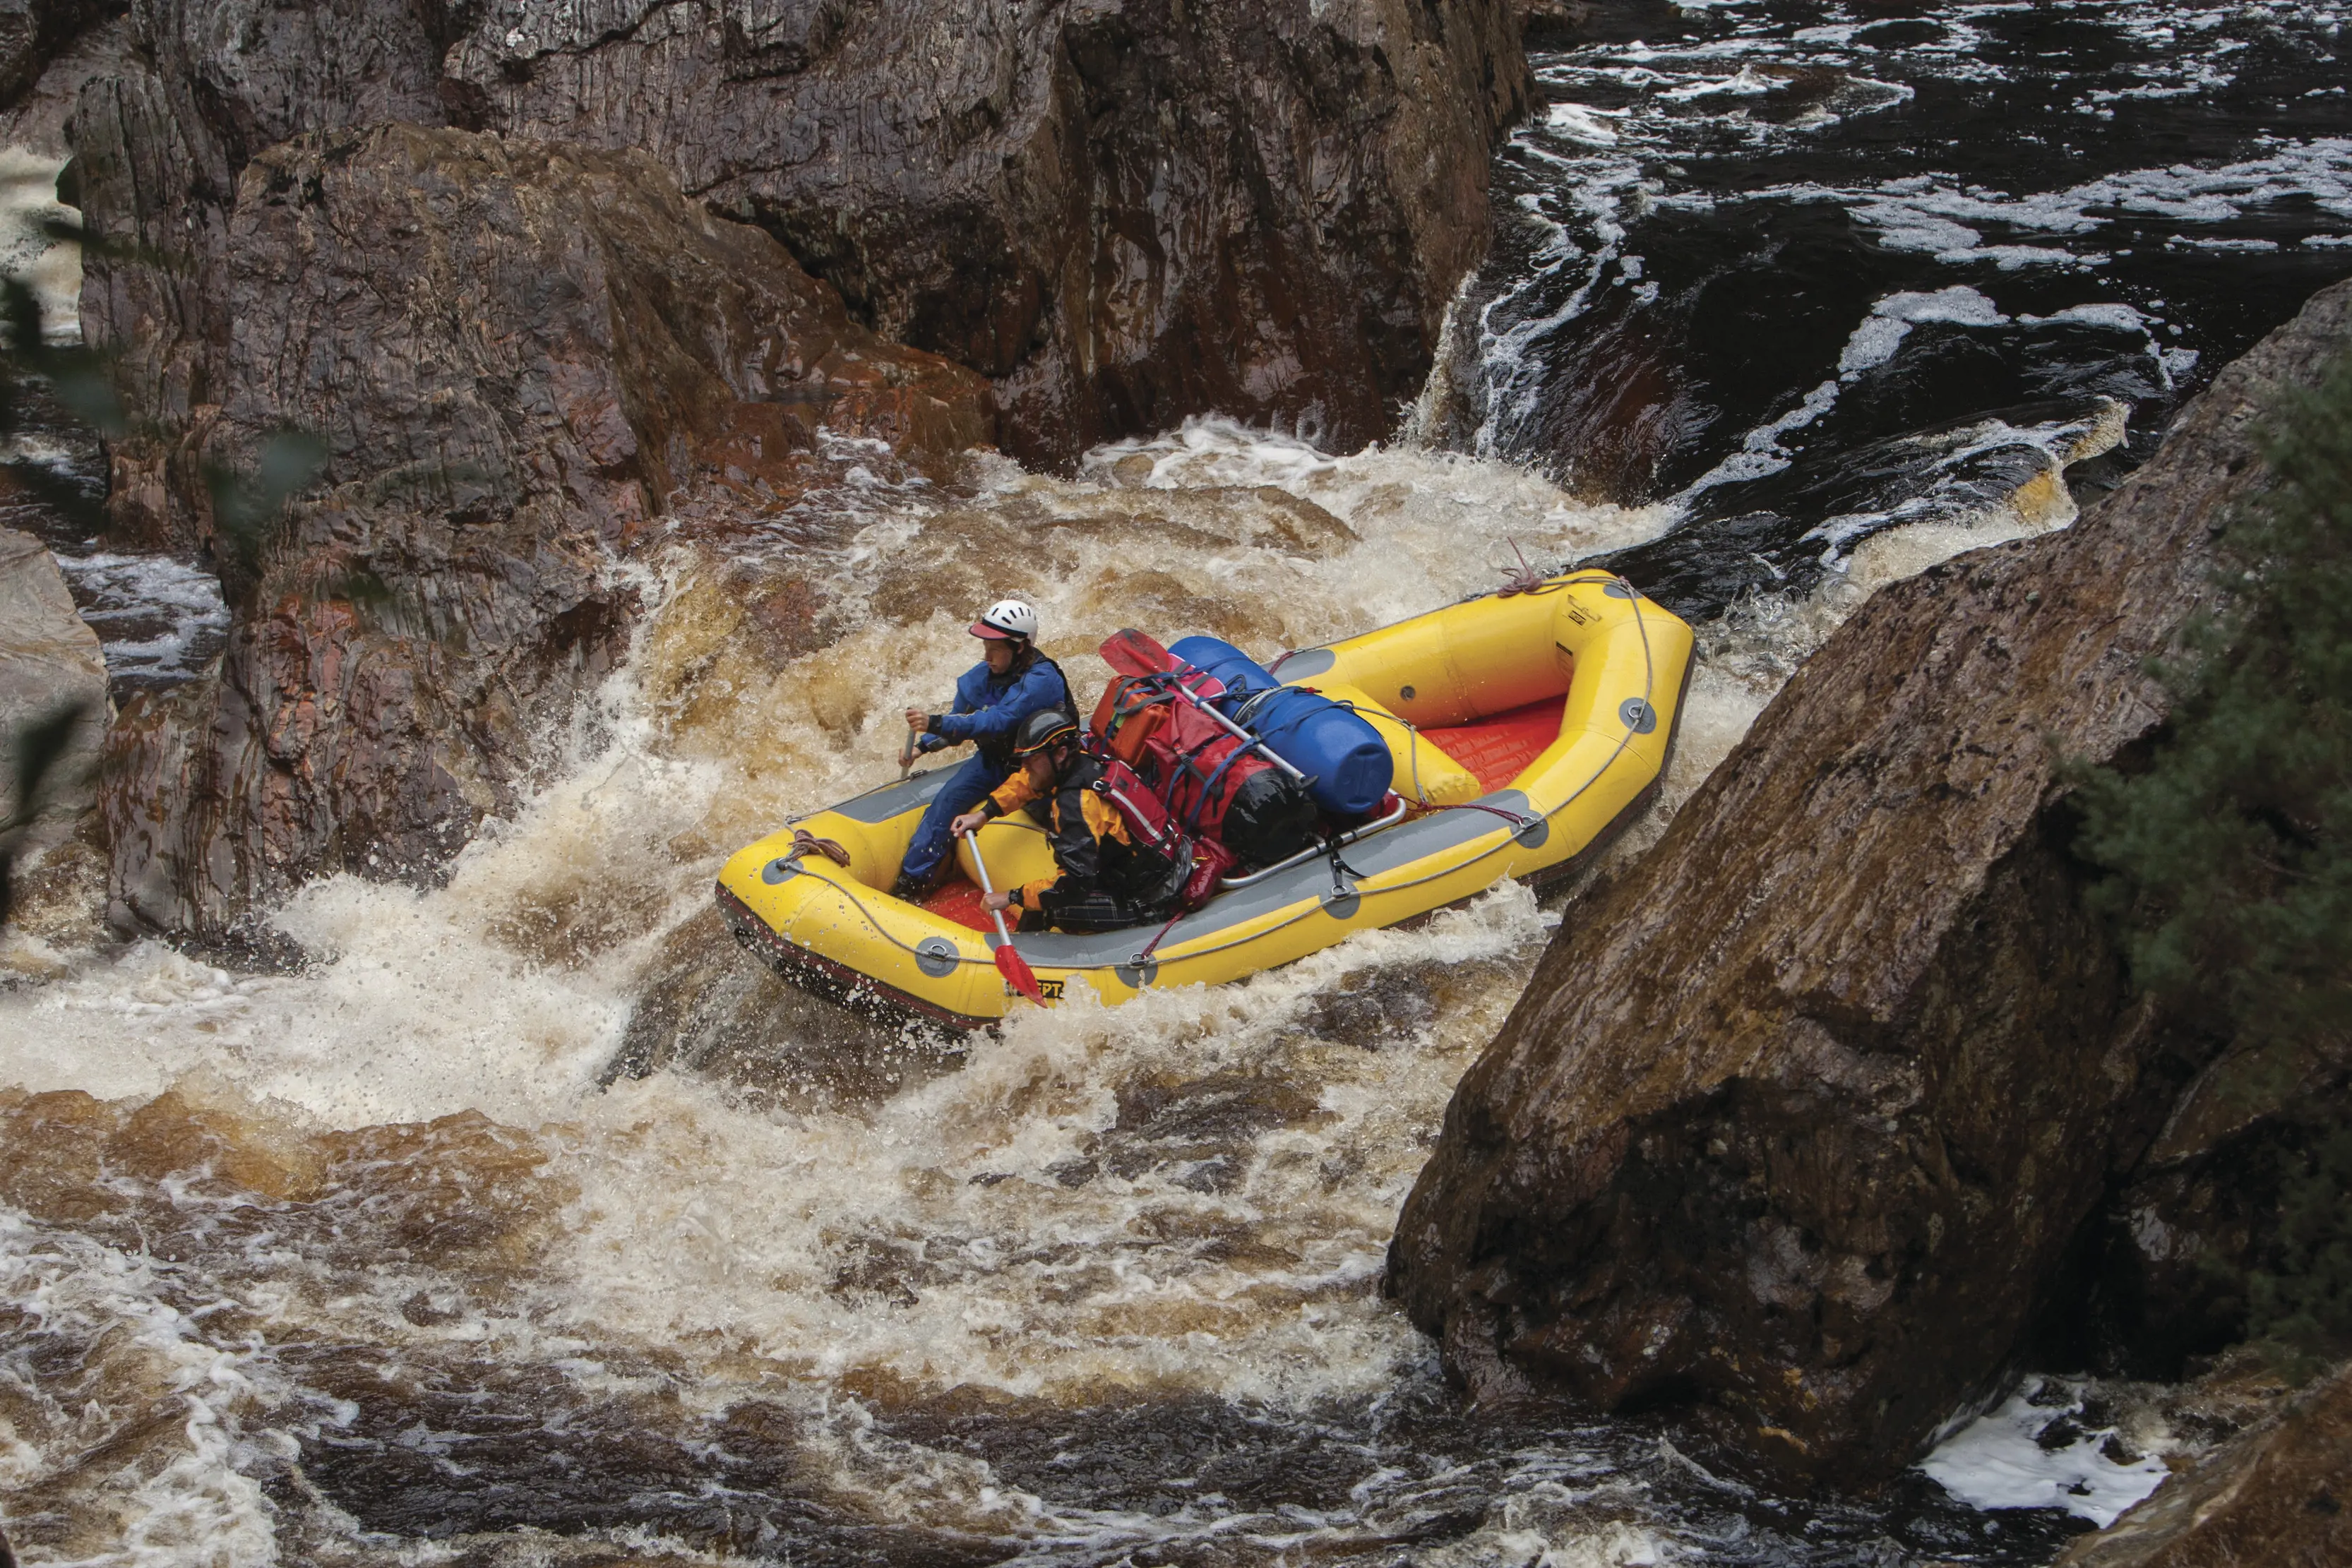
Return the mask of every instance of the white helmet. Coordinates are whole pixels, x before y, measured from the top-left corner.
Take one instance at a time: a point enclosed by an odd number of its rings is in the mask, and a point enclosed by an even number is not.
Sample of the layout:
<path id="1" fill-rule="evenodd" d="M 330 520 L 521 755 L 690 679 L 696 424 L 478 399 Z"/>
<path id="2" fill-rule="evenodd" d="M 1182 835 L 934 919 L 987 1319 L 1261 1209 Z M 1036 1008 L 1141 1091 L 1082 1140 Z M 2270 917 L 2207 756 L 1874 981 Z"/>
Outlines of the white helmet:
<path id="1" fill-rule="evenodd" d="M 1015 637 L 1034 642 L 1037 632 L 1038 619 L 1035 611 L 1025 602 L 1013 599 L 1003 599 L 988 607 L 969 629 L 972 635 L 987 638 Z"/>

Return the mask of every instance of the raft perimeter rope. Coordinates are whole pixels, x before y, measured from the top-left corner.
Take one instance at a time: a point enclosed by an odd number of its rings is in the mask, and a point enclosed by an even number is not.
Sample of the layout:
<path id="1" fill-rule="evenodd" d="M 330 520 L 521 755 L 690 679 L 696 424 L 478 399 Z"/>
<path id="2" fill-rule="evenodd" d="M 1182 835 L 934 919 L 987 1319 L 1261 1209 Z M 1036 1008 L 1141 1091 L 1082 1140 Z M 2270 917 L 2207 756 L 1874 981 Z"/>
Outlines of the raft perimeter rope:
<path id="1" fill-rule="evenodd" d="M 1548 586 L 1546 591 L 1557 591 L 1580 581 L 1614 582 L 1624 589 L 1644 653 L 1644 707 L 1652 707 L 1655 681 L 1654 653 L 1641 610 L 1642 597 L 1633 585 L 1617 573 L 1597 572 L 1570 574 Z M 1572 804 L 1611 770 L 1630 745 L 1635 732 L 1629 727 L 1607 758 L 1586 781 L 1556 806 L 1534 818 L 1522 818 L 1496 808 L 1464 804 L 1530 825 L 1549 820 Z M 1374 889 L 1358 888 L 1363 895 L 1401 892 L 1455 874 L 1517 841 L 1517 831 L 1503 841 L 1461 862 L 1409 881 Z M 1185 958 L 1204 957 L 1264 938 L 1320 911 L 1319 901 L 1276 925 L 1218 945 L 1181 955 Z"/>

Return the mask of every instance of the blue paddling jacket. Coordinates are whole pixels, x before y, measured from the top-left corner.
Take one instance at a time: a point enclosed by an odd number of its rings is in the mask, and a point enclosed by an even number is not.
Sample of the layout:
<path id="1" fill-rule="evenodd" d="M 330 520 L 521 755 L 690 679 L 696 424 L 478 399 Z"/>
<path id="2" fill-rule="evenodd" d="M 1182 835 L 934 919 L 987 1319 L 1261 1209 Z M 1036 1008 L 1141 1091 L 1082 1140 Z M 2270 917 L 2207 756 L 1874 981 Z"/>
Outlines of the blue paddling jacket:
<path id="1" fill-rule="evenodd" d="M 959 677 L 952 711 L 934 717 L 933 727 L 920 744 L 927 750 L 962 741 L 977 741 L 980 756 L 1009 774 L 1013 765 L 1011 747 L 1014 731 L 1030 714 L 1052 707 L 1076 715 L 1066 681 L 1055 662 L 1038 652 L 1026 665 L 997 676 L 983 661 Z"/>

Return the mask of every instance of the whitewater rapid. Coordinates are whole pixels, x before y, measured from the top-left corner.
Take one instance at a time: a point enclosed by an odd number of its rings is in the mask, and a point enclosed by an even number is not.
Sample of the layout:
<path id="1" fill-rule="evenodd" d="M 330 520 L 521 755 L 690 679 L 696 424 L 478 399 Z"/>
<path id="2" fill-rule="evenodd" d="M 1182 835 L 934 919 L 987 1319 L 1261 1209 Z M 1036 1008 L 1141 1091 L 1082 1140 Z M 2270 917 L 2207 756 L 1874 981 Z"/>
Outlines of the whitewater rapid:
<path id="1" fill-rule="evenodd" d="M 576 1465 L 609 1416 L 642 1442 L 723 1456 L 746 1408 L 782 1412 L 792 1465 L 745 1496 L 797 1498 L 836 1540 L 986 1541 L 1040 1561 L 1096 1561 L 1152 1542 L 1364 1544 L 1427 1526 L 1464 1466 L 1493 1507 L 1416 1560 L 1650 1563 L 1718 1527 L 1696 1502 L 1659 1500 L 1657 1466 L 1712 1496 L 1638 1434 L 1393 1437 L 1391 1425 L 1438 1396 L 1432 1350 L 1378 1294 L 1386 1240 L 1456 1079 L 1504 1019 L 1563 909 L 1509 884 L 1413 930 L 1376 932 L 1244 984 L 1024 1013 L 960 1058 L 912 1038 L 856 1037 L 870 1070 L 796 1086 L 744 1066 L 595 1085 L 666 944 L 703 908 L 719 860 L 780 821 L 895 776 L 898 710 L 935 700 L 969 660 L 970 606 L 1006 591 L 1028 594 L 1086 701 L 1104 676 L 1087 649 L 1120 625 L 1216 632 L 1264 654 L 1394 620 L 1491 587 L 1518 558 L 1561 563 L 1654 538 L 1672 511 L 1590 505 L 1504 462 L 1401 448 L 1334 457 L 1294 439 L 1211 420 L 1095 452 L 1074 480 L 1034 476 L 986 455 L 945 485 L 896 468 L 879 449 L 836 442 L 830 486 L 763 512 L 683 519 L 673 542 L 622 567 L 647 606 L 630 660 L 546 751 L 546 783 L 511 820 L 489 822 L 430 891 L 340 876 L 311 884 L 269 917 L 308 958 L 293 972 L 232 972 L 157 943 L 77 952 L 10 938 L 18 982 L 0 998 L 1 1263 L 30 1339 L 71 1347 L 89 1396 L 0 1402 L 6 1486 L 75 1516 L 51 1536 L 10 1515 L 27 1562 L 254 1563 L 391 1549 L 389 1534 L 504 1540 L 534 1520 L 604 1518 L 554 1482 L 508 1509 L 436 1491 L 402 1465 L 454 1465 L 488 1441 L 450 1413 L 519 1399 L 543 1447 Z M 2063 526 L 2074 513 L 2054 456 L 2049 473 L 1975 518 L 1874 536 L 1801 599 L 1752 599 L 1708 627 L 1664 804 L 1615 853 L 1633 854 L 1735 743 L 1786 675 L 1872 588 L 1963 549 Z M 1079 1455 L 1130 1455 L 1140 1440 L 1104 1412 L 1157 1410 L 1194 1437 L 1153 1480 L 1081 1506 L 942 1414 L 967 1409 Z M 1360 1456 L 1357 1481 L 1255 1501 L 1234 1482 L 1202 1483 L 1233 1421 L 1271 1441 Z M 606 1526 L 676 1550 L 719 1551 L 731 1537 L 688 1509 L 647 1501 Z"/>

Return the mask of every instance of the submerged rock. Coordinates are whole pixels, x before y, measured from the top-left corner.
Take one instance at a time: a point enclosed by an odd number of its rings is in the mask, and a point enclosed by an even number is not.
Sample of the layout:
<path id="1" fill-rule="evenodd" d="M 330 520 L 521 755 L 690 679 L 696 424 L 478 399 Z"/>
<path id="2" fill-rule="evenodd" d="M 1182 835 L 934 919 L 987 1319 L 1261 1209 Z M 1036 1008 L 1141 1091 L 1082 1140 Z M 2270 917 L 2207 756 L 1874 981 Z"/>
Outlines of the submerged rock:
<path id="1" fill-rule="evenodd" d="M 2263 1564 L 2269 1568 L 2319 1568 L 2352 1561 L 2352 1365 L 2338 1368 L 2275 1415 L 2200 1458 L 2098 1534 L 2076 1542 L 2059 1561 L 2057 1568 L 2203 1568 L 2210 1564 Z"/>
<path id="2" fill-rule="evenodd" d="M 645 971 L 619 1048 L 599 1076 L 605 1086 L 660 1071 L 683 1071 L 722 1084 L 748 1104 L 834 1110 L 872 1103 L 964 1063 L 962 1043 L 874 1021 L 857 1011 L 790 984 L 734 939 L 715 905 L 697 913 L 667 935 Z"/>
<path id="3" fill-rule="evenodd" d="M 1991 1390 L 2116 1171 L 2139 1158 L 2193 1062 L 2127 993 L 2118 957 L 2084 910 L 2056 801 L 2061 758 L 2109 759 L 2161 723 L 2164 695 L 2143 672 L 2205 594 L 2210 532 L 2261 477 L 2247 428 L 2270 384 L 2305 382 L 2352 337 L 2352 285 L 2322 293 L 2184 412 L 2158 456 L 2068 532 L 1967 555 L 1873 598 L 1799 673 L 1643 860 L 1564 928 L 1504 1030 L 1461 1084 L 1391 1245 L 1389 1288 L 1443 1344 L 1448 1366 L 1483 1395 L 1533 1382 L 1616 1409 L 1679 1411 L 1790 1480 L 1868 1486 L 1901 1470 L 1951 1412 Z"/>
<path id="4" fill-rule="evenodd" d="M 542 733 L 610 669 L 623 647 L 631 602 L 607 568 L 676 497 L 788 472 L 821 424 L 919 452 L 950 453 L 990 434 L 986 385 L 942 360 L 879 343 L 761 230 L 710 218 L 645 156 L 565 150 L 447 130 L 394 126 L 305 136 L 260 153 L 243 169 L 213 281 L 221 305 L 203 359 L 211 380 L 160 480 L 220 561 L 235 620 L 220 670 L 205 682 L 129 707 L 113 738 L 106 798 L 117 924 L 218 935 L 252 904 L 332 870 L 429 878 L 489 815 L 511 808 Z M 288 433 L 315 433 L 317 470 L 281 518 L 251 500 L 290 459 Z M 217 504 L 213 485 L 226 474 L 244 487 Z"/>

